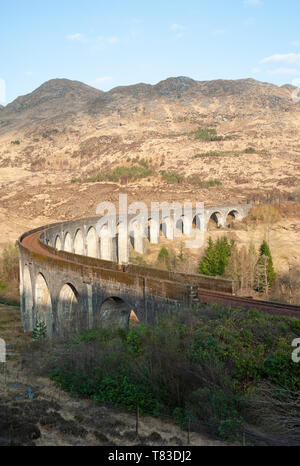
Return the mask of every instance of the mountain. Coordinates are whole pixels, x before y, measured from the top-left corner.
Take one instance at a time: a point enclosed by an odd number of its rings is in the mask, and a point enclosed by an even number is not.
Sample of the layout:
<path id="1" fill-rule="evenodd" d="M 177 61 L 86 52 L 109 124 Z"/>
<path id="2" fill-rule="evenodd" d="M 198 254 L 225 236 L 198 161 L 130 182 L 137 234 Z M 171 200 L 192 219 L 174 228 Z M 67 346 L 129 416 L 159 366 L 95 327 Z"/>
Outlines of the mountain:
<path id="1" fill-rule="evenodd" d="M 163 170 L 181 172 L 185 177 L 196 174 L 204 179 L 219 179 L 226 186 L 237 190 L 278 189 L 286 193 L 297 185 L 300 132 L 300 103 L 295 103 L 292 98 L 294 87 L 289 85 L 279 86 L 250 79 L 201 81 L 182 76 L 169 78 L 154 85 L 142 83 L 129 86 L 120 86 L 104 92 L 77 81 L 62 79 L 50 80 L 31 93 L 18 98 L 0 110 L 0 168 L 14 168 L 62 176 L 84 178 L 92 174 L 109 170 L 120 164 L 130 165 L 138 157 L 147 159 L 155 168 L 156 176 L 149 182 L 160 183 L 165 182 L 156 174 Z M 195 132 L 198 128 L 214 130 L 218 137 L 211 141 L 195 137 Z"/>
<path id="2" fill-rule="evenodd" d="M 164 80 L 155 85 L 141 83 L 136 85 L 116 87 L 108 92 L 104 92 L 77 81 L 73 81 L 65 79 L 53 79 L 43 84 L 31 93 L 24 96 L 19 97 L 5 107 L 0 107 L 0 114 L 1 120 L 0 131 L 4 127 L 5 131 L 12 126 L 29 124 L 34 121 L 49 119 L 69 113 L 73 114 L 84 112 L 89 114 L 102 113 L 106 114 L 115 112 L 124 113 L 130 113 L 135 106 L 144 104 L 156 107 L 162 104 L 180 104 L 185 107 L 196 104 L 206 107 L 218 99 L 222 99 L 221 106 L 229 99 L 239 100 L 239 105 L 249 106 L 249 99 L 259 107 L 287 111 L 293 107 L 293 102 L 289 99 L 293 86 L 286 85 L 279 87 L 271 84 L 259 82 L 252 79 L 203 81 L 199 82 L 187 77 L 177 77 Z"/>
<path id="3" fill-rule="evenodd" d="M 43 84 L 38 88 L 29 94 L 19 97 L 5 107 L 0 108 L 0 114 L 2 122 L 9 121 L 11 125 L 16 122 L 27 123 L 31 121 L 44 119 L 70 112 L 75 113 L 81 110 L 85 105 L 94 100 L 102 94 L 103 92 L 80 82 L 63 79 L 53 79 Z"/>

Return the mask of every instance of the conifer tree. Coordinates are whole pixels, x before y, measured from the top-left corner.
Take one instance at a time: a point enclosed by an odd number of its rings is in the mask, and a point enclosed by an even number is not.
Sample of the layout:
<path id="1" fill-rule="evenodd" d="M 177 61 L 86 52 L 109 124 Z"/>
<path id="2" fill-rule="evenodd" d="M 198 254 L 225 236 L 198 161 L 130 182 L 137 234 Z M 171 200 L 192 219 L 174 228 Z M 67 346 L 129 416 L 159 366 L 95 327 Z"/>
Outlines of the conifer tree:
<path id="1" fill-rule="evenodd" d="M 274 270 L 272 257 L 268 243 L 264 240 L 260 247 L 260 253 L 259 258 L 257 263 L 256 282 L 256 291 L 265 291 L 267 292 L 269 288 L 273 283 L 275 279 L 276 275 Z"/>
<path id="2" fill-rule="evenodd" d="M 198 273 L 210 276 L 219 276 L 224 274 L 226 266 L 228 265 L 228 259 L 231 253 L 231 249 L 233 245 L 233 242 L 229 243 L 226 237 L 220 238 L 214 243 L 210 236 L 208 246 L 202 259 L 199 265 Z"/>
<path id="3" fill-rule="evenodd" d="M 205 249 L 205 254 L 203 258 L 200 263 L 198 271 L 200 272 L 198 273 L 205 275 L 212 276 L 216 275 L 216 265 L 215 250 L 213 241 L 211 237 L 209 237 L 208 246 L 206 250 Z"/>
<path id="4" fill-rule="evenodd" d="M 276 276 L 274 268 L 273 263 L 271 252 L 268 243 L 264 240 L 260 248 L 260 256 L 265 256 L 268 258 L 267 265 L 267 274 L 268 282 L 270 286 L 272 285 L 274 281 Z"/>

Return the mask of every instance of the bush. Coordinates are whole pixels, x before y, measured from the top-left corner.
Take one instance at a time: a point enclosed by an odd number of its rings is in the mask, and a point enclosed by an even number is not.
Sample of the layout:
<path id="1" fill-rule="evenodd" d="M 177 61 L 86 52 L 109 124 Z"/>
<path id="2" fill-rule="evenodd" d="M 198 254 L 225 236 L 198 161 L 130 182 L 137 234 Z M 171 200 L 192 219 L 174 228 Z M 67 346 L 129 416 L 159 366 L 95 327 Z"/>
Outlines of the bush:
<path id="1" fill-rule="evenodd" d="M 104 181 L 119 182 L 120 180 L 125 178 L 129 180 L 135 180 L 148 177 L 154 173 L 152 168 L 148 167 L 146 162 L 139 165 L 133 165 L 129 167 L 123 165 L 119 166 L 112 170 L 89 178 L 85 181 L 92 182 L 99 182 Z"/>
<path id="2" fill-rule="evenodd" d="M 143 413 L 155 415 L 166 414 L 173 415 L 175 421 L 185 429 L 190 425 L 192 430 L 202 432 L 204 428 L 212 434 L 230 441 L 240 440 L 245 423 L 251 422 L 258 426 L 269 425 L 263 409 L 254 415 L 249 411 L 253 398 L 259 395 L 262 384 L 268 383 L 272 394 L 279 390 L 284 394 L 286 390 L 300 391 L 299 368 L 292 361 L 290 344 L 295 336 L 294 330 L 296 319 L 276 317 L 256 311 L 238 310 L 234 311 L 221 307 L 200 305 L 192 313 L 174 312 L 151 328 L 144 325 L 129 331 L 96 329 L 85 332 L 65 343 L 64 351 L 60 348 L 51 355 L 50 374 L 55 383 L 74 395 L 89 396 L 102 403 L 108 402 L 132 410 L 138 405 Z M 284 412 L 287 419 L 294 415 L 287 404 Z M 293 433 L 300 435 L 299 428 L 294 423 Z"/>
<path id="3" fill-rule="evenodd" d="M 217 186 L 221 186 L 222 184 L 222 182 L 218 179 L 211 179 L 213 180 L 209 180 L 204 182 L 204 186 L 210 187 Z"/>
<path id="4" fill-rule="evenodd" d="M 253 147 L 250 147 L 246 148 L 244 152 L 247 154 L 252 154 L 256 152 L 256 151 Z"/>
<path id="5" fill-rule="evenodd" d="M 20 145 L 20 141 L 19 140 L 15 140 L 10 142 L 12 143 L 10 144 L 16 145 Z"/>
<path id="6" fill-rule="evenodd" d="M 163 180 L 168 182 L 169 183 L 180 183 L 183 181 L 184 177 L 176 172 L 168 172 L 164 170 L 160 172 L 161 173 Z"/>
<path id="7" fill-rule="evenodd" d="M 223 138 L 217 135 L 217 133 L 216 129 L 212 128 L 199 128 L 199 129 L 195 131 L 194 136 L 195 134 L 195 139 L 200 139 L 206 141 L 219 141 L 223 139 Z"/>
<path id="8" fill-rule="evenodd" d="M 38 341 L 42 340 L 45 338 L 46 338 L 47 333 L 47 329 L 46 324 L 42 321 L 37 321 L 37 322 L 33 330 L 32 335 L 33 340 Z"/>

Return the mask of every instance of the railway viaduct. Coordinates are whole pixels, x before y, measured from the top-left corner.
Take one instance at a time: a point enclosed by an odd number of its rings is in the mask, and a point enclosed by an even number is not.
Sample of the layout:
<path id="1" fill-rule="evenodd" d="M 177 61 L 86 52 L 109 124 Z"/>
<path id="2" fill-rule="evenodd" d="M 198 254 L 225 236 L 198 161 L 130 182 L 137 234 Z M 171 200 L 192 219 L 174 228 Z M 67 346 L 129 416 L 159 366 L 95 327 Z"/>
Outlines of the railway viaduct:
<path id="1" fill-rule="evenodd" d="M 150 324 L 156 323 L 160 315 L 179 308 L 189 309 L 194 301 L 199 298 L 198 290 L 209 290 L 229 296 L 233 294 L 233 282 L 225 278 L 183 274 L 133 265 L 128 262 L 130 241 L 136 252 L 143 252 L 146 240 L 157 245 L 161 233 L 170 239 L 174 238 L 175 229 L 180 229 L 182 234 L 191 235 L 193 226 L 200 229 L 200 222 L 192 214 L 193 221 L 188 223 L 184 217 L 175 223 L 171 213 L 170 217 L 159 217 L 159 224 L 149 217 L 147 230 L 144 236 L 139 235 L 139 228 L 135 225 L 134 216 L 128 217 L 129 232 L 133 229 L 132 234 L 125 237 L 122 234 L 122 225 L 117 216 L 117 233 L 115 237 L 109 236 L 105 224 L 99 232 L 96 227 L 100 216 L 57 223 L 41 227 L 23 234 L 19 239 L 21 315 L 25 331 L 32 331 L 38 321 L 46 322 L 48 337 L 63 336 L 97 326 L 128 326 L 130 315 L 133 310 L 140 321 Z M 202 221 L 206 230 L 209 220 L 213 219 L 219 227 L 225 226 L 228 218 L 243 219 L 252 207 L 246 204 L 236 206 L 206 207 Z"/>

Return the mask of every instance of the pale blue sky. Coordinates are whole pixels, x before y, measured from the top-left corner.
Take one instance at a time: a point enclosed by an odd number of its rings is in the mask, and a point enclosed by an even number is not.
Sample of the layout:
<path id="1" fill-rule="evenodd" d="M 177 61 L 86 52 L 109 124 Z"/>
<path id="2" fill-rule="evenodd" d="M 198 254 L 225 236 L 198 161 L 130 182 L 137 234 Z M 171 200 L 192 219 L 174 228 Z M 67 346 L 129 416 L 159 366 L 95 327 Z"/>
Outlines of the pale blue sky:
<path id="1" fill-rule="evenodd" d="M 154 0 L 148 1 L 138 0 L 10 0 L 10 2 L 1 2 L 0 53 L 0 78 L 6 82 L 6 104 L 20 95 L 30 92 L 47 80 L 54 78 L 66 78 L 82 81 L 104 91 L 116 86 L 145 82 L 153 84 L 170 76 L 188 76 L 197 80 L 253 78 L 278 84 L 297 82 L 300 77 L 300 0 Z"/>

